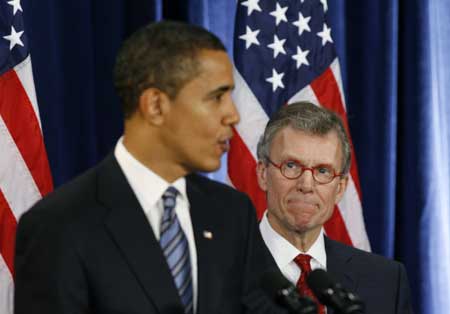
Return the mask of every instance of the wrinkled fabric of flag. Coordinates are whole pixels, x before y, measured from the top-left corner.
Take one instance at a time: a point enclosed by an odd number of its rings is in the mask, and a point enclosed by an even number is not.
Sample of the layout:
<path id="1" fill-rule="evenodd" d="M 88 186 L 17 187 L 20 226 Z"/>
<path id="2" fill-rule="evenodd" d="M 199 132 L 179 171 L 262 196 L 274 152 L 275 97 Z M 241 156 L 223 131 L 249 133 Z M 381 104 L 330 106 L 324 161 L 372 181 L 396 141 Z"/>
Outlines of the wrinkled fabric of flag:
<path id="1" fill-rule="evenodd" d="M 14 248 L 16 228 L 19 217 L 37 201 L 52 190 L 53 186 L 43 139 L 33 80 L 31 58 L 29 53 L 27 35 L 24 27 L 23 16 L 23 9 L 19 0 L 0 1 L 0 168 L 0 314 L 13 314 L 14 264 Z"/>
<path id="2" fill-rule="evenodd" d="M 259 218 L 266 208 L 265 196 L 256 183 L 256 149 L 257 143 L 269 119 L 280 107 L 296 101 L 306 100 L 335 111 L 343 120 L 348 132 L 345 102 L 339 64 L 334 45 L 331 27 L 327 20 L 328 5 L 326 0 L 290 1 L 249 0 L 238 2 L 235 26 L 234 47 L 234 56 L 236 89 L 233 96 L 241 116 L 241 121 L 236 127 L 228 159 L 228 175 L 233 186 L 249 194 L 258 211 Z M 363 221 L 360 187 L 355 156 L 352 151 L 352 161 L 348 188 L 342 200 L 335 208 L 332 218 L 325 224 L 325 231 L 329 237 L 359 248 L 370 251 L 370 246 Z"/>

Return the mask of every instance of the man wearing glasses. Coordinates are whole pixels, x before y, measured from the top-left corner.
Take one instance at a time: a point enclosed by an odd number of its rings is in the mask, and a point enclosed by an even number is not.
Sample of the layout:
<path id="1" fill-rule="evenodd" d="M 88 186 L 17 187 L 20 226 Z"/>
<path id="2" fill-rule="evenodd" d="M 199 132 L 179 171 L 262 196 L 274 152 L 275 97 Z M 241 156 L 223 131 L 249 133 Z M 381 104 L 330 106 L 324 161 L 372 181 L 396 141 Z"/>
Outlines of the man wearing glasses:
<path id="1" fill-rule="evenodd" d="M 267 202 L 267 209 L 260 224 L 260 228 L 265 242 L 281 271 L 298 289 L 301 294 L 315 298 L 305 280 L 311 269 L 321 268 L 325 269 L 348 290 L 356 293 L 365 302 L 367 314 L 411 313 L 408 282 L 404 268 L 400 263 L 333 241 L 324 235 L 323 225 L 332 215 L 334 207 L 341 199 L 347 186 L 351 154 L 349 141 L 341 119 L 335 114 L 328 110 L 307 102 L 299 102 L 284 107 L 271 118 L 258 145 L 257 152 L 259 161 L 257 167 L 258 184 L 266 192 Z M 319 313 L 325 313 L 325 307 L 319 304 Z"/>

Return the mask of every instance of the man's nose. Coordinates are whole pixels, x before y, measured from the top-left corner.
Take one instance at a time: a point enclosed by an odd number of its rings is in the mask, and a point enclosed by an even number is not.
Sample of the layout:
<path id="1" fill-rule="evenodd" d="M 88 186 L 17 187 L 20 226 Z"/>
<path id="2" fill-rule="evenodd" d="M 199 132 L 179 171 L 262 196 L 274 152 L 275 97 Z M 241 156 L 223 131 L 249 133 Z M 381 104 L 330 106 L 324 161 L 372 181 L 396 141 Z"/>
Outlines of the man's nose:
<path id="1" fill-rule="evenodd" d="M 240 122 L 240 116 L 236 106 L 231 96 L 230 95 L 227 105 L 227 110 L 224 122 L 227 125 L 234 125 Z"/>
<path id="2" fill-rule="evenodd" d="M 297 181 L 296 185 L 299 190 L 305 193 L 311 192 L 313 189 L 315 182 L 312 169 L 304 169 L 302 173 L 298 179 L 297 177 Z"/>

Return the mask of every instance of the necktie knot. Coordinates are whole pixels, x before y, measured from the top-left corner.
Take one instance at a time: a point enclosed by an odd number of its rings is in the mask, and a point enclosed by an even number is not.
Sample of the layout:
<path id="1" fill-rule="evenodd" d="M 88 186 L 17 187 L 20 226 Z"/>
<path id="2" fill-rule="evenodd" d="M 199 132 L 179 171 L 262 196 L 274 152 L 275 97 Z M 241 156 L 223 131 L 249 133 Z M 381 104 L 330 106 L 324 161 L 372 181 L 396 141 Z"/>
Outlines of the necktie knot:
<path id="1" fill-rule="evenodd" d="M 163 219 L 162 224 L 165 224 L 172 221 L 173 220 L 175 216 L 176 198 L 178 194 L 178 190 L 171 186 L 167 188 L 167 189 L 162 196 L 163 206 L 164 211 L 163 214 Z"/>
<path id="2" fill-rule="evenodd" d="M 175 207 L 176 202 L 176 198 L 178 194 L 178 190 L 175 188 L 171 186 L 169 186 L 164 193 L 162 197 L 163 201 L 164 208 L 169 207 Z"/>
<path id="3" fill-rule="evenodd" d="M 307 274 L 310 272 L 311 272 L 311 267 L 310 262 L 312 257 L 310 255 L 304 254 L 300 254 L 296 256 L 294 260 L 301 270 L 303 272 Z"/>

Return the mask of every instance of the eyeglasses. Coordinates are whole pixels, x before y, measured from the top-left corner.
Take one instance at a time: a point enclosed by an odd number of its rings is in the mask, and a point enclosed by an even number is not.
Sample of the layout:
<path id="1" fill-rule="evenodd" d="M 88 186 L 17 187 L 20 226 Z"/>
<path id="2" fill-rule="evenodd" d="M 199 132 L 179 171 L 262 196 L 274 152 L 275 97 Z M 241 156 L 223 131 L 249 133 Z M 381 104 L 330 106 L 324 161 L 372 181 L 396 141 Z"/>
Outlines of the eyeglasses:
<path id="1" fill-rule="evenodd" d="M 299 161 L 293 160 L 288 160 L 284 161 L 280 164 L 276 164 L 267 157 L 266 158 L 270 164 L 279 169 L 281 173 L 285 178 L 293 180 L 299 178 L 306 170 L 310 170 L 315 181 L 320 184 L 327 184 L 334 180 L 334 178 L 339 177 L 343 175 L 343 173 L 337 173 L 331 165 L 323 164 L 312 167 L 307 167 L 302 165 Z"/>

